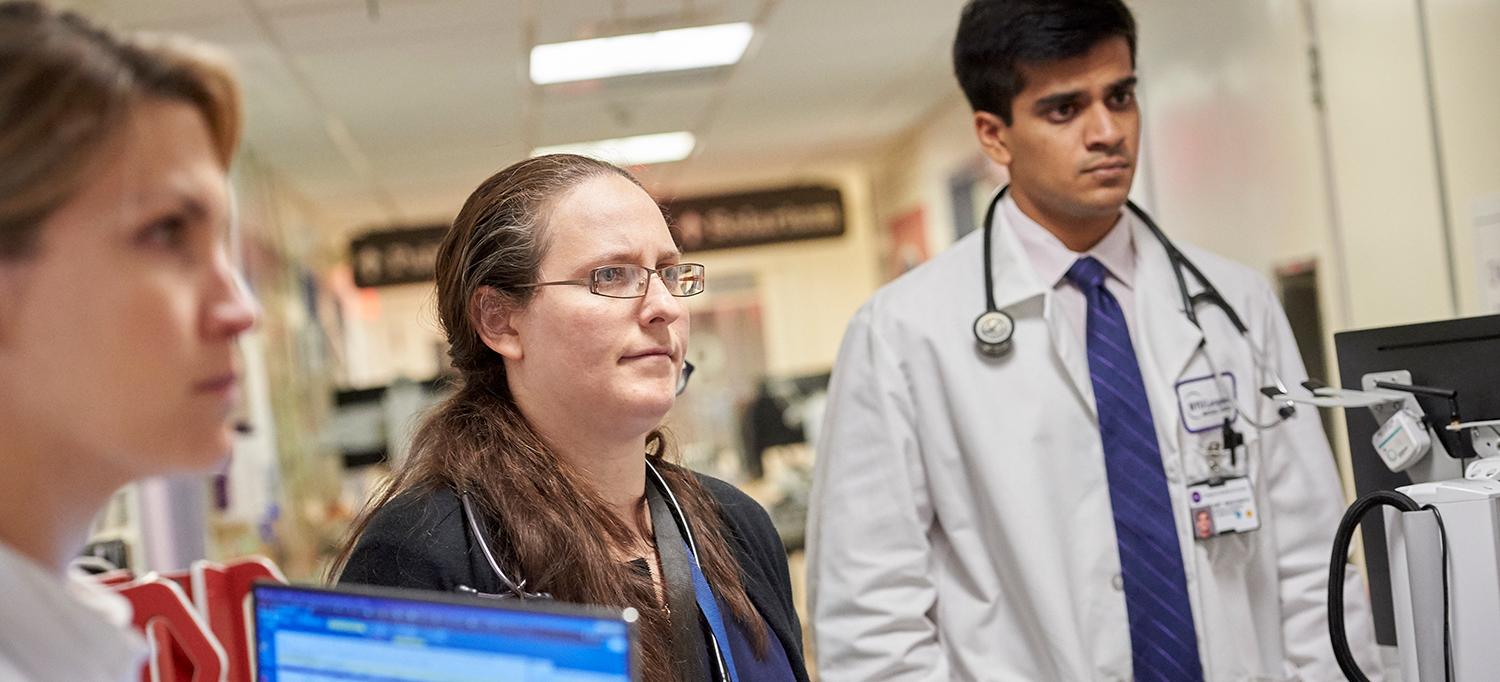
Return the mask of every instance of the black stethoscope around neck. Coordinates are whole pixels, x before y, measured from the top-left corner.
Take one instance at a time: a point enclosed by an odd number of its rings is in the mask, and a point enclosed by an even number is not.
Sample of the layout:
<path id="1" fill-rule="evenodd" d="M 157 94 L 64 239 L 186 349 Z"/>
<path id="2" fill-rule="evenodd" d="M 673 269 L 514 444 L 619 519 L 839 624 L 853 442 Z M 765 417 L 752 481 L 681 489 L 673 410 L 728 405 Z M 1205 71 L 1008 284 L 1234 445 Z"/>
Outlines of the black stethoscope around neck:
<path id="1" fill-rule="evenodd" d="M 1166 236 L 1149 215 L 1132 201 L 1126 200 L 1126 207 L 1143 222 L 1164 249 L 1173 268 L 1185 317 L 1198 329 L 1202 330 L 1195 309 L 1201 303 L 1208 303 L 1217 307 L 1225 314 L 1240 335 L 1248 337 L 1248 329 L 1232 306 L 1227 302 L 1212 283 Z M 1000 357 L 1009 352 L 1015 327 L 1013 317 L 998 308 L 995 300 L 992 249 L 993 226 L 997 208 L 1008 192 L 1008 185 L 1000 188 L 989 204 L 984 218 L 982 252 L 986 310 L 975 321 L 973 327 L 979 351 L 987 356 Z M 1196 294 L 1190 294 L 1184 271 L 1193 276 L 1203 290 Z"/>
<path id="2" fill-rule="evenodd" d="M 1184 315 L 1193 326 L 1203 332 L 1196 310 L 1197 305 L 1206 303 L 1218 308 L 1248 345 L 1257 365 L 1271 371 L 1274 384 L 1285 394 L 1286 388 L 1250 337 L 1248 328 L 1234 309 L 1202 271 L 1175 246 L 1146 211 L 1127 199 L 1126 208 L 1144 224 L 1163 248 L 1172 267 Z M 1014 318 L 998 308 L 995 300 L 992 243 L 996 210 L 1008 191 L 1008 185 L 1001 187 L 989 204 L 984 219 L 982 253 L 986 310 L 974 320 L 973 328 L 978 350 L 984 356 L 995 358 L 1004 356 L 1011 350 L 1015 328 Z M 1254 424 L 1263 428 L 1278 424 L 1291 416 L 1292 409 L 1289 403 L 1278 409 L 1278 419 L 1268 425 Z M 1200 291 L 1195 294 L 1190 292 L 1187 280 L 1189 274 L 1197 281 Z M 1236 412 L 1248 420 L 1248 415 L 1236 405 Z M 1219 373 L 1215 367 L 1213 373 L 1217 385 Z"/>
<path id="3" fill-rule="evenodd" d="M 676 650 L 673 654 L 679 665 L 687 665 L 691 674 L 688 679 L 706 679 L 704 665 L 712 666 L 716 681 L 738 681 L 738 676 L 726 652 L 729 645 L 717 632 L 697 633 L 697 619 L 686 617 L 689 611 L 696 613 L 696 609 L 682 608 L 690 604 L 679 590 L 669 593 L 669 613 L 674 632 L 673 639 Z M 647 459 L 647 501 L 652 514 L 657 546 L 664 568 L 674 562 L 689 560 L 695 565 L 702 566 L 698 546 L 685 512 L 661 473 Z M 488 594 L 464 585 L 457 587 L 460 592 L 487 598 L 517 598 L 521 600 L 549 600 L 553 598 L 549 593 L 527 590 L 526 579 L 515 579 L 503 569 L 492 550 L 467 492 L 459 490 L 458 495 L 466 525 L 485 562 L 508 593 Z M 702 650 L 705 636 L 708 651 L 714 653 L 709 661 L 694 660 L 693 652 Z M 684 376 L 679 381 L 679 394 L 686 381 Z M 689 364 L 684 374 L 690 374 L 692 369 Z M 712 599 L 711 593 L 699 597 Z M 669 575 L 673 569 L 665 568 Z"/>
<path id="4" fill-rule="evenodd" d="M 513 597 L 523 600 L 552 599 L 550 593 L 529 591 L 526 587 L 526 580 L 512 578 L 501 566 L 493 552 L 479 523 L 479 515 L 474 511 L 469 493 L 459 490 L 458 495 L 466 525 L 488 566 L 509 594 L 502 596 Z M 675 496 L 667 485 L 665 479 L 651 463 L 647 460 L 648 485 L 654 485 L 661 494 L 672 519 L 681 533 L 694 561 L 699 561 L 698 548 L 685 514 Z M 463 591 L 481 594 L 473 590 Z"/>

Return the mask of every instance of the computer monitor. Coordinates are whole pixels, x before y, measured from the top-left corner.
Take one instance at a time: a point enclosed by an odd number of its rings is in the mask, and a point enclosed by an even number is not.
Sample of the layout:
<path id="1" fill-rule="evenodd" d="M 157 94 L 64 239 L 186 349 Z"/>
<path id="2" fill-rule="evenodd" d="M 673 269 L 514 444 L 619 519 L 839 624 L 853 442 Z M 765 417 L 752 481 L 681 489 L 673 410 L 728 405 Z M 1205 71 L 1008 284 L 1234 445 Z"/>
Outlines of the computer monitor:
<path id="1" fill-rule="evenodd" d="M 1412 384 L 1455 390 L 1462 418 L 1467 421 L 1500 418 L 1500 314 L 1436 322 L 1347 332 L 1335 334 L 1335 347 L 1343 388 L 1361 390 L 1364 375 L 1405 369 L 1410 372 Z M 1379 425 L 1369 409 L 1345 409 L 1357 495 L 1377 490 L 1391 490 L 1414 483 L 1462 478 L 1465 471 L 1456 451 L 1457 434 L 1441 433 L 1448 456 L 1433 452 L 1411 469 L 1399 473 L 1390 471 L 1375 452 L 1371 439 Z M 1396 639 L 1383 515 L 1366 514 L 1361 526 L 1378 642 L 1395 647 Z M 1427 415 L 1445 424 L 1451 416 L 1447 400 L 1419 395 L 1416 399 Z"/>
<path id="2" fill-rule="evenodd" d="M 255 656 L 258 682 L 325 682 L 357 680 L 448 682 L 511 680 L 530 682 L 634 682 L 635 612 L 575 606 L 556 603 L 492 599 L 437 592 L 351 587 L 327 589 L 264 583 L 253 586 Z"/>

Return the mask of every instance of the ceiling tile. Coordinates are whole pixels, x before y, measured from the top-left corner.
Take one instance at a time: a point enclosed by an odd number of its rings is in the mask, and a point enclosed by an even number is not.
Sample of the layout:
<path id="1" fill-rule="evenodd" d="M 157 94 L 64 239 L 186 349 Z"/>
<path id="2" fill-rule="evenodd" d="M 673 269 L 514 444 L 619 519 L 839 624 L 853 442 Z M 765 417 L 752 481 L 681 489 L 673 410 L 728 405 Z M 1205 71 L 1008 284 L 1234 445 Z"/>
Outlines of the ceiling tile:
<path id="1" fill-rule="evenodd" d="M 684 129 L 700 135 L 700 149 L 686 162 L 645 169 L 642 174 L 664 188 L 700 186 L 707 177 L 768 183 L 808 168 L 866 158 L 920 121 L 935 106 L 957 96 L 947 53 L 963 0 L 556 0 L 377 0 L 373 14 L 366 0 L 78 0 L 75 4 L 127 27 L 185 32 L 226 46 L 239 59 L 246 84 L 247 146 L 309 199 L 340 220 L 389 221 L 387 191 L 402 214 L 451 213 L 481 179 L 525 154 L 531 146 Z M 760 18 L 756 39 L 742 64 L 724 69 L 537 89 L 525 77 L 529 45 L 603 34 Z M 375 178 L 362 173 L 329 134 L 330 120 L 346 128 Z"/>

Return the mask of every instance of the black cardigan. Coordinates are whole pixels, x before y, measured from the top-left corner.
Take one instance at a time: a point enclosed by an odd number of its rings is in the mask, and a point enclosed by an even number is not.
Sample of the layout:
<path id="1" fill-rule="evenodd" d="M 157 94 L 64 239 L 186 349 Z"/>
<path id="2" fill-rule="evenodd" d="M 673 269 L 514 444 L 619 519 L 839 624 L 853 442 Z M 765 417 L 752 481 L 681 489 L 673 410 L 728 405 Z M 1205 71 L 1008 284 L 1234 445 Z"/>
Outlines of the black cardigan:
<path id="1" fill-rule="evenodd" d="M 458 496 L 448 488 L 433 491 L 402 493 L 377 510 L 359 539 L 338 580 L 342 582 L 452 592 L 461 584 L 485 593 L 507 593 L 467 531 Z M 698 473 L 698 479 L 718 504 L 723 528 L 732 555 L 740 567 L 747 596 L 783 646 L 797 680 L 808 681 L 802 646 L 802 633 L 793 603 L 785 550 L 767 513 L 758 503 L 730 484 Z"/>

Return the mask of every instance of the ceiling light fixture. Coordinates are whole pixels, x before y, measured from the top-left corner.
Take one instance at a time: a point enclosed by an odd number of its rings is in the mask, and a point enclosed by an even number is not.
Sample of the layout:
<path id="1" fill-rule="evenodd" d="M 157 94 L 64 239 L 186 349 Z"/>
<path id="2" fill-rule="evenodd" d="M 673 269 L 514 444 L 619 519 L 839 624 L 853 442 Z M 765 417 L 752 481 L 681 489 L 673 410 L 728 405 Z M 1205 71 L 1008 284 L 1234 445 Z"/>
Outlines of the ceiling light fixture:
<path id="1" fill-rule="evenodd" d="M 687 158 L 693 151 L 696 141 L 692 132 L 680 131 L 543 147 L 533 149 L 531 155 L 536 156 L 558 153 L 571 153 L 605 160 L 620 166 L 631 166 L 673 162 Z"/>
<path id="2" fill-rule="evenodd" d="M 741 60 L 754 33 L 752 24 L 740 22 L 539 45 L 531 48 L 530 77 L 534 83 L 541 85 L 731 65 Z"/>

